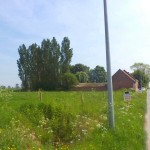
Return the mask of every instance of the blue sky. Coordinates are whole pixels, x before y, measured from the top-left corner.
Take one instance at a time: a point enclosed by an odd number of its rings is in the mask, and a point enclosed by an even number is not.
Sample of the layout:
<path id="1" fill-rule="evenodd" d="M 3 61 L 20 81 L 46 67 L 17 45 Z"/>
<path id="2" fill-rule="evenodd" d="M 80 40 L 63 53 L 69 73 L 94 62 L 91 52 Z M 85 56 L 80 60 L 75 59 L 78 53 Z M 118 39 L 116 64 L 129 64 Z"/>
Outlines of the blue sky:
<path id="1" fill-rule="evenodd" d="M 18 74 L 18 70 L 16 62 L 19 57 L 18 54 L 18 47 L 24 43 L 27 47 L 33 43 L 36 43 L 40 45 L 42 40 L 45 38 L 53 39 L 51 38 L 55 36 L 60 44 L 64 36 L 69 37 L 73 51 L 73 56 L 71 64 L 82 63 L 93 68 L 97 65 L 104 66 L 106 69 L 104 23 L 103 10 L 103 0 L 31 0 L 6 0 L 4 1 L 0 0 L 1 3 L 0 8 L 0 79 L 0 85 L 9 86 L 7 85 L 15 86 L 16 83 L 21 83 Z M 137 62 L 141 62 L 150 64 L 149 50 L 150 46 L 150 18 L 150 0 L 107 0 L 108 8 L 109 30 L 112 74 L 116 72 L 120 68 L 131 72 L 130 66 Z"/>

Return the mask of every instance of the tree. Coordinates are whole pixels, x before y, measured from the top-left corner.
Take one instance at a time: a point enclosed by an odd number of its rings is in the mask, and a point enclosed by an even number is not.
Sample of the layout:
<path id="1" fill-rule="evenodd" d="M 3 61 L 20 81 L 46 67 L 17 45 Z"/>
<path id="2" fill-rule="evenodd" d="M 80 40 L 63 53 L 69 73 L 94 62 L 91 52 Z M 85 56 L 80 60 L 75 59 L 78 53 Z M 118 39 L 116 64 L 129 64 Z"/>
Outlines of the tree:
<path id="1" fill-rule="evenodd" d="M 18 74 L 22 82 L 23 88 L 27 90 L 28 88 L 29 90 L 29 85 L 30 71 L 30 67 L 29 67 L 30 65 L 29 54 L 28 50 L 27 50 L 25 45 L 23 43 L 23 45 L 19 47 L 18 52 L 20 57 L 18 61 L 17 59 L 17 62 L 19 74 Z"/>
<path id="2" fill-rule="evenodd" d="M 41 74 L 41 79 L 39 83 L 40 88 L 46 89 L 48 90 L 50 89 L 51 81 L 52 81 L 51 77 L 53 72 L 52 73 L 52 69 L 51 64 L 53 63 L 52 60 L 52 50 L 51 41 L 48 39 L 44 39 L 41 44 L 41 49 L 42 55 L 41 53 L 42 58 L 41 56 L 41 61 L 42 61 L 40 66 L 41 70 L 40 68 L 41 72 L 40 70 Z"/>
<path id="3" fill-rule="evenodd" d="M 42 42 L 40 47 L 35 43 L 31 45 L 27 48 L 24 44 L 20 46 L 19 47 L 18 51 L 19 55 L 19 59 L 17 61 L 19 76 L 22 82 L 22 85 L 25 90 L 36 90 L 40 89 L 47 90 L 54 90 L 60 87 L 61 83 L 61 77 L 64 73 L 69 72 L 69 68 L 71 60 L 73 53 L 71 48 L 70 47 L 70 40 L 66 37 L 63 39 L 61 48 L 60 50 L 60 46 L 55 38 L 55 37 L 50 41 L 49 39 L 45 40 L 45 38 Z"/>
<path id="4" fill-rule="evenodd" d="M 149 82 L 149 78 L 147 74 L 145 74 L 145 72 L 141 70 L 135 70 L 132 74 L 139 82 L 139 87 L 147 87 Z"/>
<path id="5" fill-rule="evenodd" d="M 80 83 L 87 83 L 88 82 L 88 78 L 89 78 L 87 73 L 85 72 L 81 72 L 83 71 L 79 72 L 78 72 L 75 74 L 77 78 Z"/>
<path id="6" fill-rule="evenodd" d="M 138 70 L 142 71 L 147 74 L 150 74 L 150 65 L 142 63 L 135 63 L 131 66 L 129 67 L 134 71 Z"/>
<path id="7" fill-rule="evenodd" d="M 53 36 L 53 39 L 51 41 L 51 59 L 52 63 L 48 65 L 50 65 L 51 66 L 50 71 L 51 77 L 50 75 L 51 81 L 51 87 L 52 89 L 56 89 L 58 87 L 60 79 L 60 63 L 59 61 L 61 52 L 60 54 L 60 47 L 55 38 Z"/>
<path id="8" fill-rule="evenodd" d="M 135 63 L 131 66 L 130 67 L 133 71 L 133 73 L 132 73 L 135 78 L 139 81 L 139 86 L 142 87 L 142 86 L 147 87 L 148 85 L 148 83 L 150 79 L 150 65 L 142 63 Z"/>
<path id="9" fill-rule="evenodd" d="M 74 74 L 76 74 L 78 72 L 82 72 L 89 73 L 89 67 L 80 63 L 70 66 L 70 72 Z"/>
<path id="10" fill-rule="evenodd" d="M 20 89 L 19 84 L 16 84 L 15 87 L 16 89 Z"/>
<path id="11" fill-rule="evenodd" d="M 102 83 L 106 82 L 106 72 L 104 68 L 105 67 L 97 66 L 95 68 L 90 70 L 89 75 L 90 80 L 91 82 Z"/>
<path id="12" fill-rule="evenodd" d="M 61 57 L 60 61 L 61 67 L 61 73 L 63 74 L 67 72 L 69 72 L 69 68 L 71 61 L 72 55 L 73 57 L 73 52 L 71 51 L 73 51 L 71 47 L 70 49 L 70 39 L 69 41 L 68 37 L 64 37 L 63 42 L 62 40 L 61 51 Z"/>
<path id="13" fill-rule="evenodd" d="M 71 89 L 74 85 L 78 84 L 78 81 L 75 75 L 71 73 L 68 72 L 64 74 L 62 78 L 62 84 L 63 88 L 67 90 Z"/>
<path id="14" fill-rule="evenodd" d="M 35 43 L 31 45 L 30 45 L 27 50 L 29 54 L 29 61 L 28 59 L 29 64 L 28 69 L 29 67 L 29 73 L 28 82 L 28 86 L 30 90 L 34 89 L 34 90 L 39 88 L 37 88 L 37 84 L 40 82 L 41 76 L 40 69 L 41 69 L 40 65 L 41 61 L 40 54 L 41 54 L 41 50 L 39 46 Z"/>

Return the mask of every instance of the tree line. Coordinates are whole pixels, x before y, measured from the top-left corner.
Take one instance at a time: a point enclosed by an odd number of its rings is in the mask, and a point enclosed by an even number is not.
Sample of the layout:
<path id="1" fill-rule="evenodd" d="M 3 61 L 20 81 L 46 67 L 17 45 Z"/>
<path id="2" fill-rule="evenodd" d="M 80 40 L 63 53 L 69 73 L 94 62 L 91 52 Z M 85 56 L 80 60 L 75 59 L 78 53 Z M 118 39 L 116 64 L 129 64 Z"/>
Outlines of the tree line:
<path id="1" fill-rule="evenodd" d="M 144 87 L 148 87 L 149 86 L 150 76 L 150 65 L 149 64 L 145 64 L 140 62 L 136 63 L 135 63 L 131 66 L 129 67 L 133 70 L 132 75 L 138 80 L 139 86 L 139 88 Z"/>
<path id="2" fill-rule="evenodd" d="M 55 37 L 53 37 L 52 40 L 48 39 L 43 39 L 40 46 L 35 43 L 30 45 L 31 46 L 27 47 L 23 44 L 18 48 L 19 58 L 17 61 L 19 76 L 21 80 L 22 84 L 22 88 L 25 90 L 38 90 L 40 89 L 47 90 L 68 89 L 79 82 L 83 83 L 88 82 L 105 82 L 106 80 L 106 72 L 104 68 L 105 67 L 97 66 L 93 69 L 91 69 L 87 66 L 79 63 L 75 65 L 71 65 L 71 61 L 73 54 L 73 50 L 70 46 L 70 41 L 68 37 L 64 37 L 60 46 Z"/>
<path id="3" fill-rule="evenodd" d="M 18 50 L 20 58 L 17 61 L 19 76 L 22 82 L 22 87 L 26 90 L 37 90 L 41 88 L 47 90 L 54 90 L 60 86 L 61 82 L 61 75 L 67 73 L 69 70 L 69 66 L 73 55 L 72 48 L 70 48 L 70 40 L 66 37 L 65 36 L 60 46 L 55 37 L 51 39 L 53 40 L 45 39 L 41 42 L 41 46 L 39 46 L 35 43 L 31 45 L 27 48 L 24 44 L 20 46 Z"/>

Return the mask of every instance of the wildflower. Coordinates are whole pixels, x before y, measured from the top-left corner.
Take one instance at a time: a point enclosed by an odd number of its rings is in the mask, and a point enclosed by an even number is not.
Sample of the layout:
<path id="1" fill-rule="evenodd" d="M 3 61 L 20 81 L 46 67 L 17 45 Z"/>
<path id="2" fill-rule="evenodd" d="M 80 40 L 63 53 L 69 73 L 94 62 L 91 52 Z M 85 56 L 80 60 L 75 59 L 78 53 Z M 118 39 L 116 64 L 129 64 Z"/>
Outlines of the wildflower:
<path id="1" fill-rule="evenodd" d="M 48 133 L 53 133 L 53 130 L 49 130 Z"/>
<path id="2" fill-rule="evenodd" d="M 88 118 L 88 121 L 91 121 L 91 118 Z"/>
<path id="3" fill-rule="evenodd" d="M 82 128 L 82 132 L 85 136 L 87 134 L 87 130 L 83 129 Z"/>
<path id="4" fill-rule="evenodd" d="M 81 117 L 79 116 L 81 115 L 76 115 L 77 118 Z"/>
<path id="5" fill-rule="evenodd" d="M 89 125 L 89 122 L 86 122 L 86 125 Z"/>
<path id="6" fill-rule="evenodd" d="M 97 128 L 100 128 L 101 126 L 100 122 L 99 124 L 96 125 Z"/>
<path id="7" fill-rule="evenodd" d="M 90 127 L 91 130 L 94 130 L 94 127 Z"/>
<path id="8" fill-rule="evenodd" d="M 73 141 L 70 141 L 70 144 L 73 144 Z"/>
<path id="9" fill-rule="evenodd" d="M 93 121 L 96 123 L 99 121 L 95 120 Z"/>

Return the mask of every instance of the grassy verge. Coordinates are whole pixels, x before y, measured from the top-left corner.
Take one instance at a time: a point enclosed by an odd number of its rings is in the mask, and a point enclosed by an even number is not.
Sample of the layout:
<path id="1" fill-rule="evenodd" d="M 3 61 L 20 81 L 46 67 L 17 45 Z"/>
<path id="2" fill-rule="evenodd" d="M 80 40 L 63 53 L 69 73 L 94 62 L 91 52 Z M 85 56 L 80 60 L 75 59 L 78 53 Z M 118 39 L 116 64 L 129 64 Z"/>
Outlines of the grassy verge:
<path id="1" fill-rule="evenodd" d="M 36 92 L 26 92 L 10 93 L 13 96 L 3 95 L 3 100 L 1 97 L 0 110 L 0 147 L 2 150 L 13 149 L 39 149 L 47 150 L 51 149 L 76 150 L 112 150 L 140 150 L 145 149 L 144 117 L 146 106 L 146 93 L 137 93 L 131 92 L 132 99 L 129 104 L 125 103 L 123 100 L 123 95 L 124 91 L 114 92 L 115 127 L 113 130 L 109 128 L 107 116 L 108 112 L 107 101 L 107 93 L 105 92 L 42 92 L 42 99 L 39 98 L 40 94 Z"/>

